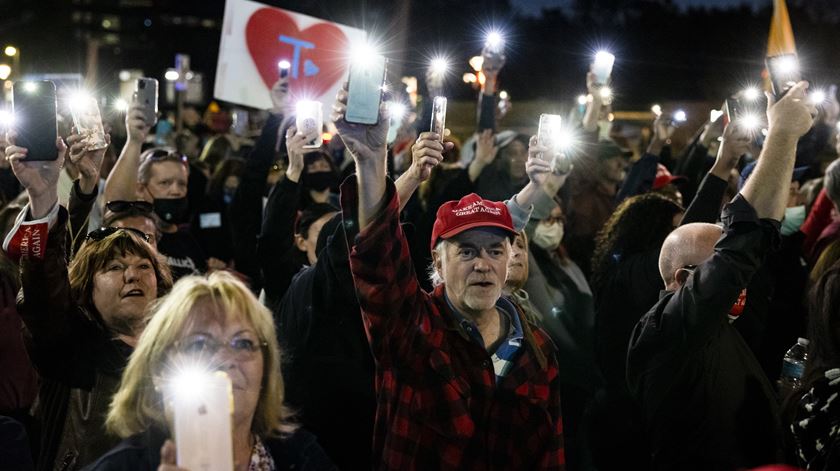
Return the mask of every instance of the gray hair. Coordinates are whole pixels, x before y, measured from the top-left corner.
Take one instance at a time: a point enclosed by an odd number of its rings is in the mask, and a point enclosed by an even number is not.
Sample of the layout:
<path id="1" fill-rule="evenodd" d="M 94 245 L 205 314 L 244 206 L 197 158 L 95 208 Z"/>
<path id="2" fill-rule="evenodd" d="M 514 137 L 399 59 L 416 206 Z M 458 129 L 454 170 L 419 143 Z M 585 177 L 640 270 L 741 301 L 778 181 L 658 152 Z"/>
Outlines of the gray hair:
<path id="1" fill-rule="evenodd" d="M 428 273 L 429 279 L 434 289 L 435 288 L 443 284 L 444 280 L 442 276 L 436 267 L 433 259 L 428 268 Z M 446 252 L 443 245 L 444 240 L 440 240 L 435 246 L 433 250 L 442 261 L 445 259 Z"/>
<path id="2" fill-rule="evenodd" d="M 839 159 L 832 162 L 826 169 L 824 179 L 824 188 L 829 199 L 838 207 L 840 207 L 840 159 Z"/>

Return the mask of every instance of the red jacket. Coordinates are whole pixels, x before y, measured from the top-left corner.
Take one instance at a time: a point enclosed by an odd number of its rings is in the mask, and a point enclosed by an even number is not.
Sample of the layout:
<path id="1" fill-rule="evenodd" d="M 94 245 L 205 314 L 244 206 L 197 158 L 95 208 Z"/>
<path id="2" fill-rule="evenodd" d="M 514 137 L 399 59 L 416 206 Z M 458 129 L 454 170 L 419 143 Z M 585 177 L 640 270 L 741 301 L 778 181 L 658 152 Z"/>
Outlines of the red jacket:
<path id="1" fill-rule="evenodd" d="M 341 195 L 345 229 L 351 246 L 350 263 L 368 337 L 376 363 L 377 413 L 374 435 L 374 461 L 379 469 L 405 470 L 454 469 L 502 469 L 553 470 L 564 469 L 564 459 L 558 366 L 553 345 L 546 334 L 531 324 L 519 313 L 525 333 L 525 344 L 513 367 L 498 384 L 489 353 L 471 339 L 455 320 L 440 285 L 431 295 L 420 288 L 410 259 L 408 244 L 399 223 L 399 204 L 394 185 L 388 181 L 387 204 L 366 229 L 357 235 L 357 190 L 355 180 L 350 180 L 342 186 Z"/>

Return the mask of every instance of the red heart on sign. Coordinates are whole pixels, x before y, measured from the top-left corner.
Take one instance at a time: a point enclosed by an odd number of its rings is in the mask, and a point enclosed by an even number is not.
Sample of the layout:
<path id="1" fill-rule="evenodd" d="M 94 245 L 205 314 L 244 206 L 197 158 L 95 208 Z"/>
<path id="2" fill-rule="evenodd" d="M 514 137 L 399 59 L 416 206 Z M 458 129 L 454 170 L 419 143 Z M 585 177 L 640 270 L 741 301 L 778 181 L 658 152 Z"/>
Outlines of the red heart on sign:
<path id="1" fill-rule="evenodd" d="M 246 40 L 249 51 L 264 83 L 270 89 L 279 78 L 278 62 L 284 59 L 292 62 L 292 68 L 296 67 L 297 78 L 290 74 L 290 78 L 295 84 L 293 89 L 313 98 L 317 98 L 335 86 L 344 74 L 348 39 L 340 28 L 328 23 L 318 23 L 300 31 L 294 19 L 283 11 L 271 8 L 261 8 L 252 14 L 246 25 Z M 280 41 L 280 35 L 314 47 L 300 47 L 297 64 L 293 63 L 295 52 L 295 46 L 288 42 Z M 317 73 L 307 76 L 305 72 L 305 63 L 311 60 L 309 73 L 317 68 Z"/>

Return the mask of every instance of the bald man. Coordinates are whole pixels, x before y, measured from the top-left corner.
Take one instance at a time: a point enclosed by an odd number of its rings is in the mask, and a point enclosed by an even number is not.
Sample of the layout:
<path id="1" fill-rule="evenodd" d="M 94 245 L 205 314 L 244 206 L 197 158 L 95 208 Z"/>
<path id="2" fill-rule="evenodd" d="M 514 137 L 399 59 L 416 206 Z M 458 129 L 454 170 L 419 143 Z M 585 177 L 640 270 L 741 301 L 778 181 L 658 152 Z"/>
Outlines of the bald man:
<path id="1" fill-rule="evenodd" d="M 671 233 L 661 248 L 659 267 L 666 288 L 660 300 L 638 323 L 631 337 L 627 361 L 627 384 L 643 413 L 654 470 L 687 470 L 700 469 L 731 470 L 781 462 L 781 434 L 774 391 L 753 354 L 731 323 L 743 305 L 744 289 L 779 239 L 779 221 L 783 218 L 795 157 L 797 139 L 811 128 L 816 111 L 806 98 L 807 82 L 799 82 L 778 103 L 770 96 L 768 108 L 769 133 L 756 168 L 739 195 L 722 212 L 723 228 L 709 224 L 687 224 Z"/>

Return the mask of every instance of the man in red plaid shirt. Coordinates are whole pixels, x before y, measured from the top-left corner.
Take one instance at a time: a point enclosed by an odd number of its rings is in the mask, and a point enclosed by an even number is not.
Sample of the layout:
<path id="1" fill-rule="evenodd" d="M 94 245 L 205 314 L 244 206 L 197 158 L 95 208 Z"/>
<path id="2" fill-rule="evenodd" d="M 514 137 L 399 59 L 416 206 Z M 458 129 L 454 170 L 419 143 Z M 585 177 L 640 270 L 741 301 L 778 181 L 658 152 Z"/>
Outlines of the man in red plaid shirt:
<path id="1" fill-rule="evenodd" d="M 431 294 L 423 291 L 418 284 L 399 219 L 399 199 L 393 183 L 385 176 L 387 120 L 383 106 L 378 125 L 368 126 L 347 123 L 344 119 L 347 91 L 341 89 L 332 115 L 340 136 L 357 164 L 357 181 L 348 180 L 341 188 L 341 201 L 348 242 L 351 246 L 350 263 L 367 333 L 377 367 L 376 378 L 378 401 L 373 454 L 378 469 L 409 470 L 453 469 L 564 470 L 558 367 L 554 346 L 546 334 L 527 321 L 520 311 L 501 295 L 515 229 L 507 206 L 472 195 L 444 204 L 438 212 L 432 235 L 434 270 L 442 281 Z M 423 134 L 413 150 L 414 163 L 422 167 L 421 180 L 441 160 L 444 147 L 437 134 Z M 520 198 L 549 180 L 550 166 L 533 157 L 529 161 L 531 184 L 516 197 Z"/>

